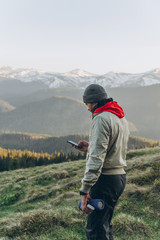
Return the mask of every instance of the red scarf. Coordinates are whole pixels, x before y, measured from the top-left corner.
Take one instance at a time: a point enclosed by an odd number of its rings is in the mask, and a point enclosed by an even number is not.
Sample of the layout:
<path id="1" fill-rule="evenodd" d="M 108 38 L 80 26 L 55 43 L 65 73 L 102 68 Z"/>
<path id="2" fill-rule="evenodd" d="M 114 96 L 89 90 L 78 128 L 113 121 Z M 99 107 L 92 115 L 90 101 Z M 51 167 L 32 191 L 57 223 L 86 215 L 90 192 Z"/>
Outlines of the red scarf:
<path id="1" fill-rule="evenodd" d="M 123 110 L 118 104 L 116 101 L 111 101 L 113 102 L 109 102 L 102 106 L 98 108 L 93 112 L 96 113 L 103 113 L 101 112 L 107 111 L 112 113 L 116 115 L 120 118 L 123 118 L 125 115 Z"/>

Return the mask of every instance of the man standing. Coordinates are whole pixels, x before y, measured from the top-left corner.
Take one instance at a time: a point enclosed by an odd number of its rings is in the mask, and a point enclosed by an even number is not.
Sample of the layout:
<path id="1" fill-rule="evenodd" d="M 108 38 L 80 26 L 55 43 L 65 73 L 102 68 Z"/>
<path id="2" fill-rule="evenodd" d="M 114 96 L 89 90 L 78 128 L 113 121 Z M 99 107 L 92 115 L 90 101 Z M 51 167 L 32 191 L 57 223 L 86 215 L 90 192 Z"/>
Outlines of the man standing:
<path id="1" fill-rule="evenodd" d="M 86 234 L 88 240 L 113 240 L 112 225 L 112 221 L 111 223 L 114 208 L 125 187 L 126 181 L 126 175 L 124 169 L 126 165 L 126 160 L 125 162 L 129 133 L 127 121 L 124 116 L 124 111 L 112 98 L 108 98 L 106 92 L 103 87 L 97 84 L 90 84 L 85 90 L 83 97 L 83 101 L 87 106 L 89 111 L 92 112 L 92 123 L 89 135 L 89 143 L 85 141 L 81 141 L 78 143 L 82 148 L 78 150 L 87 152 L 86 167 L 80 190 L 81 200 L 82 202 L 81 209 L 88 214 L 87 221 Z M 91 213 L 86 207 L 88 198 L 99 199 L 104 199 L 105 206 L 103 210 L 95 210 Z"/>

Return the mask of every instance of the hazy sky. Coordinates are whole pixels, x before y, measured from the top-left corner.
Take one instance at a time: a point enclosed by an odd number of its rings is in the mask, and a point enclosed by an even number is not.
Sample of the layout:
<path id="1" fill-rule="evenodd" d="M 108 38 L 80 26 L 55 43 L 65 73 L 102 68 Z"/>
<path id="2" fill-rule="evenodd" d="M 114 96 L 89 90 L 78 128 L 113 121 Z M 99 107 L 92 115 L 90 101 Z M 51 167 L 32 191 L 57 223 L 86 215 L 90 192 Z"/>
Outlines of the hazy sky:
<path id="1" fill-rule="evenodd" d="M 160 0 L 0 0 L 0 67 L 5 66 L 33 68 L 56 72 L 65 72 L 77 68 L 84 69 L 91 72 L 104 74 L 110 71 L 120 71 L 133 73 L 138 72 L 142 72 L 156 68 L 160 68 Z"/>

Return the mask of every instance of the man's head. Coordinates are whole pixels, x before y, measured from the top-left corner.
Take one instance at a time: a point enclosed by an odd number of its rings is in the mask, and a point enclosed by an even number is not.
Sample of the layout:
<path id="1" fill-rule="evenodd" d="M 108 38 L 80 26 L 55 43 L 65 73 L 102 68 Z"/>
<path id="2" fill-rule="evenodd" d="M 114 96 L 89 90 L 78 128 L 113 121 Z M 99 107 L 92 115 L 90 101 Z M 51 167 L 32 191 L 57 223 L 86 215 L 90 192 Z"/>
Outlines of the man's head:
<path id="1" fill-rule="evenodd" d="M 84 104 L 85 102 L 87 106 L 89 111 L 92 111 L 93 107 L 99 102 L 104 99 L 108 99 L 106 98 L 108 97 L 106 92 L 104 88 L 101 86 L 97 84 L 92 84 L 90 85 L 86 88 L 84 92 L 83 98 Z"/>
<path id="2" fill-rule="evenodd" d="M 90 85 L 86 88 L 84 92 L 83 99 L 84 103 L 95 103 L 101 101 L 103 99 L 107 99 L 108 97 L 106 92 L 104 88 L 101 86 L 97 84 L 92 84 Z"/>

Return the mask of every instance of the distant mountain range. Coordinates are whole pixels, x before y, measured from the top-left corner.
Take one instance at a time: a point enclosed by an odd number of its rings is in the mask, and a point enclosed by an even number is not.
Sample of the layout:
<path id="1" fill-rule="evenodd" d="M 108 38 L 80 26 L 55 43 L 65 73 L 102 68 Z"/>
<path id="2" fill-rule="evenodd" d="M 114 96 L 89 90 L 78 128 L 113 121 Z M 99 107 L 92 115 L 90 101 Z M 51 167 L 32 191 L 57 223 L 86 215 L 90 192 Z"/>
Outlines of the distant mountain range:
<path id="1" fill-rule="evenodd" d="M 123 87 L 127 87 L 148 86 L 158 84 L 160 84 L 160 69 L 156 69 L 142 73 L 135 74 L 116 72 L 109 72 L 103 75 L 94 74 L 83 70 L 77 69 L 71 71 L 66 73 L 60 73 L 40 71 L 32 69 L 28 69 L 24 68 L 14 69 L 10 67 L 4 67 L 0 69 L 0 78 L 14 79 L 19 80 L 23 82 L 39 82 L 44 84 L 50 88 L 64 88 L 68 87 L 77 88 L 84 88 L 88 85 L 92 83 L 97 83 L 101 85 L 106 88 Z"/>
<path id="2" fill-rule="evenodd" d="M 133 74 L 111 73 L 102 76 L 93 74 L 80 70 L 74 70 L 68 73 L 61 74 L 59 73 L 50 73 L 50 78 L 46 79 L 49 73 L 44 74 L 37 71 L 34 75 L 32 70 L 20 69 L 18 70 L 10 68 L 0 68 L 0 133 L 20 132 L 24 132 L 40 134 L 48 134 L 54 136 L 64 136 L 72 134 L 79 134 L 88 133 L 91 120 L 90 115 L 82 101 L 84 87 L 91 83 L 95 82 L 104 85 L 109 97 L 111 97 L 121 105 L 125 111 L 126 117 L 129 122 L 131 133 L 137 136 L 148 138 L 156 140 L 160 140 L 159 121 L 160 123 L 160 70 L 155 70 L 142 74 Z M 55 80 L 56 76 L 62 77 Z M 56 82 L 61 87 L 56 87 Z M 112 81 L 109 81 L 109 76 L 111 77 Z"/>

